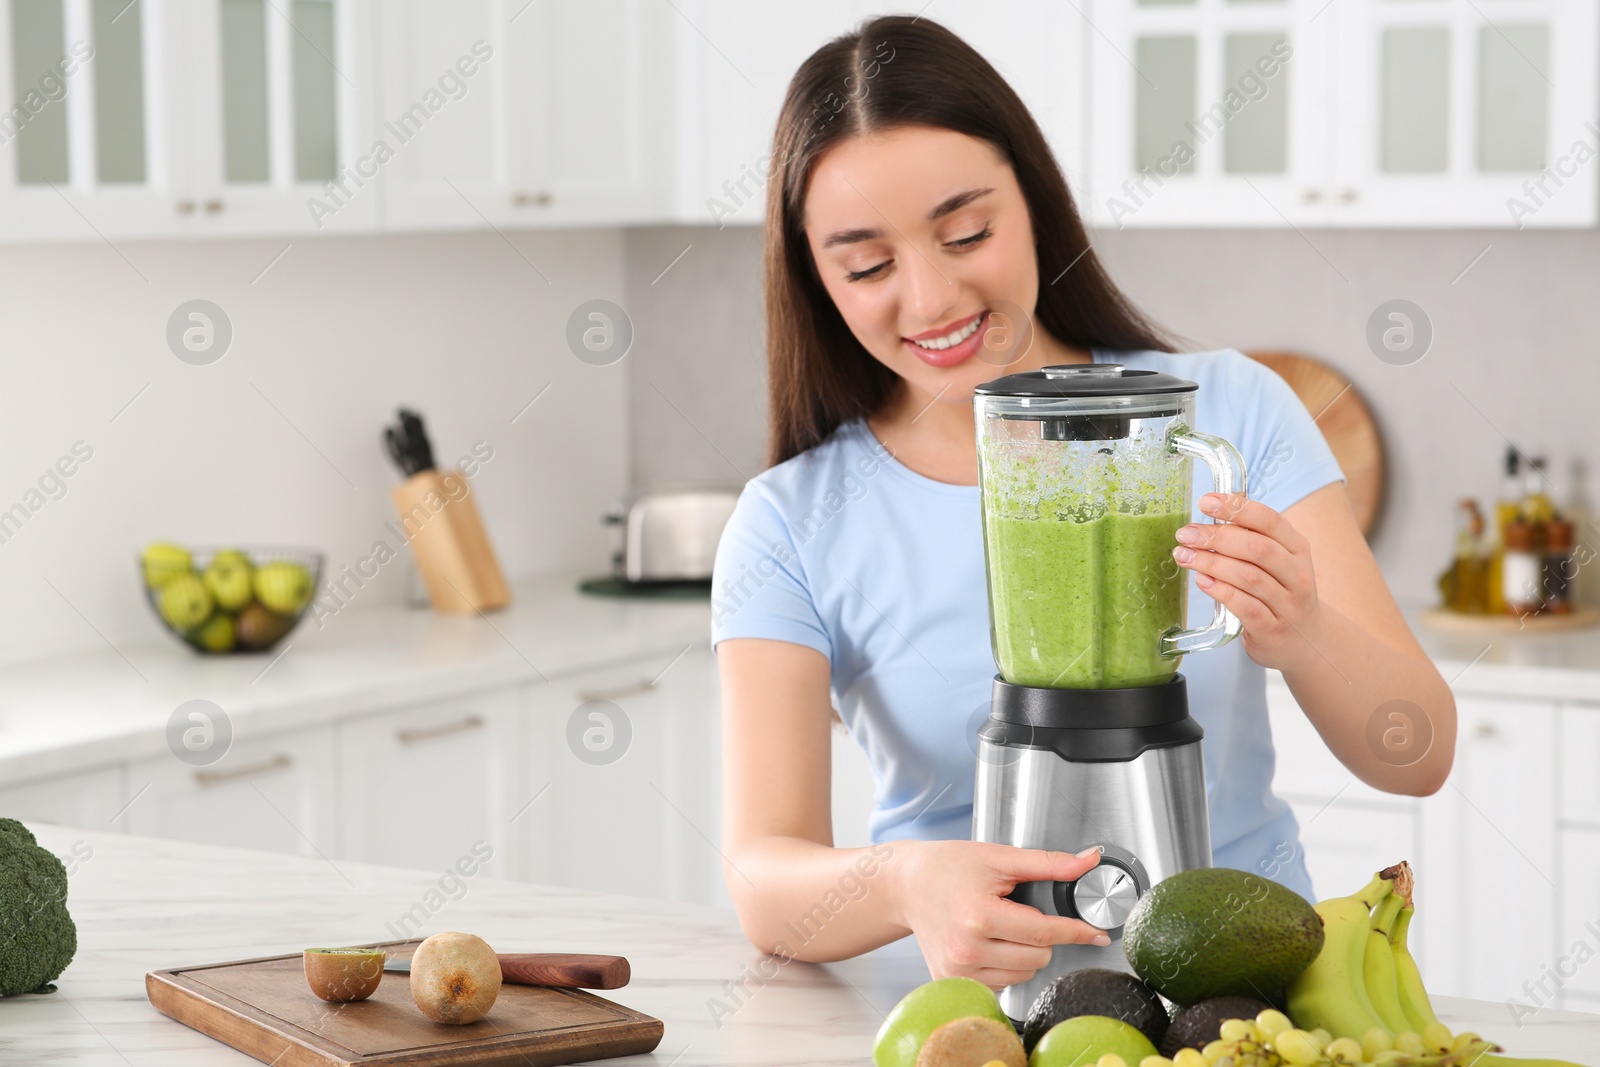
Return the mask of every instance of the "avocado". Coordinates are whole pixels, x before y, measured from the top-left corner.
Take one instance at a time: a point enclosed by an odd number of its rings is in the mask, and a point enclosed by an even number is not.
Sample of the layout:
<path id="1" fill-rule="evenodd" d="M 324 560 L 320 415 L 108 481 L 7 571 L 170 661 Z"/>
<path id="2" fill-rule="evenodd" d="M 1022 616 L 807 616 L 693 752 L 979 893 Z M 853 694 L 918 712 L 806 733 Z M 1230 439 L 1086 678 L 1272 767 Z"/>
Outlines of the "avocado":
<path id="1" fill-rule="evenodd" d="M 1207 1044 L 1220 1038 L 1220 1027 L 1223 1021 L 1234 1018 L 1253 1019 L 1272 1005 L 1252 997 L 1222 996 L 1202 1001 L 1180 1012 L 1172 1021 L 1163 1039 L 1159 1044 L 1160 1054 L 1173 1059 L 1179 1050 L 1186 1048 L 1203 1049 Z"/>
<path id="2" fill-rule="evenodd" d="M 1092 968 L 1070 972 L 1054 979 L 1038 996 L 1030 1009 L 1023 1033 L 1023 1044 L 1030 1053 L 1042 1036 L 1060 1022 L 1082 1015 L 1104 1016 L 1121 1020 L 1141 1031 L 1153 1046 L 1159 1046 L 1169 1022 L 1167 1010 L 1158 996 L 1144 981 L 1125 972 L 1101 968 Z"/>
<path id="3" fill-rule="evenodd" d="M 1259 997 L 1292 981 L 1316 958 L 1325 940 L 1322 921 L 1308 901 L 1282 885 L 1250 872 L 1225 868 L 1203 868 L 1176 873 L 1152 887 L 1135 906 L 1124 926 L 1123 947 L 1131 968 L 1157 992 L 1183 1007 L 1224 995 Z"/>

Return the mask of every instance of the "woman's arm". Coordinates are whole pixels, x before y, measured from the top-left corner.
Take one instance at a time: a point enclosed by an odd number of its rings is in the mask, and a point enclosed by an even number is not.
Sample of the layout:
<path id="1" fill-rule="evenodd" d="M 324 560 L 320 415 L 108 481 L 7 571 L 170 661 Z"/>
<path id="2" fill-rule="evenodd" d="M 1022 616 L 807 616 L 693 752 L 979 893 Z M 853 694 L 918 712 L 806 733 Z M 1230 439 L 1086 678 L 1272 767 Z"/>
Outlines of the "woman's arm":
<path id="1" fill-rule="evenodd" d="M 857 849 L 832 848 L 829 662 L 818 650 L 790 642 L 732 637 L 717 644 L 723 714 L 723 853 L 725 878 L 746 935 L 762 951 L 817 962 L 848 958 L 915 932 L 934 978 L 961 973 L 996 988 L 1029 978 L 1051 958 L 1049 946 L 1059 943 L 1106 943 L 1104 934 L 1077 920 L 1051 916 L 1004 898 L 1019 881 L 1073 879 L 1099 861 L 1097 853 L 1084 857 L 966 841 L 900 840 Z"/>
<path id="2" fill-rule="evenodd" d="M 1361 780 L 1385 792 L 1427 796 L 1442 787 L 1454 762 L 1456 710 L 1453 694 L 1406 624 L 1358 527 L 1343 483 L 1333 483 L 1311 493 L 1280 513 L 1258 502 L 1205 495 L 1201 509 L 1233 525 L 1199 525 L 1193 548 L 1208 549 L 1179 564 L 1199 572 L 1197 583 L 1241 618 L 1246 651 L 1255 662 L 1281 671 L 1296 700 L 1333 753 Z"/>

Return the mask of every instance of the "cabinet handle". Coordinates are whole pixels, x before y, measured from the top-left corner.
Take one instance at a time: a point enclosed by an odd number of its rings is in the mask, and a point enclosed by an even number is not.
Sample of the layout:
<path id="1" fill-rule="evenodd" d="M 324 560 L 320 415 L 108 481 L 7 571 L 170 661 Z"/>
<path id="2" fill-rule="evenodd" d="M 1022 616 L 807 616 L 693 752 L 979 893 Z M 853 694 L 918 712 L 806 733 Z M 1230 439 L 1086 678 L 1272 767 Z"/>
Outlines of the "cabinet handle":
<path id="1" fill-rule="evenodd" d="M 1350 187 L 1340 188 L 1337 194 L 1338 202 L 1345 203 L 1351 203 L 1358 199 L 1360 193 L 1357 189 Z"/>
<path id="2" fill-rule="evenodd" d="M 652 691 L 656 688 L 655 680 L 641 680 L 632 683 L 609 689 L 582 691 L 578 694 L 580 702 L 586 702 L 599 700 L 612 701 L 625 697 Z"/>
<path id="3" fill-rule="evenodd" d="M 1479 739 L 1491 739 L 1498 736 L 1498 730 L 1494 724 L 1486 721 L 1476 723 L 1475 734 Z"/>
<path id="4" fill-rule="evenodd" d="M 1316 188 L 1304 188 L 1301 193 L 1301 200 L 1305 203 L 1313 203 L 1318 202 L 1321 198 L 1321 190 Z"/>
<path id="5" fill-rule="evenodd" d="M 200 786 L 207 787 L 234 780 L 261 775 L 288 768 L 293 764 L 293 759 L 288 755 L 279 753 L 266 760 L 234 769 L 221 771 L 207 770 L 195 770 L 194 778 Z"/>
<path id="6" fill-rule="evenodd" d="M 544 207 L 549 205 L 553 199 L 551 194 L 546 191 L 539 191 L 534 193 L 520 192 L 513 195 L 513 204 L 520 207 L 532 205 L 539 207 Z"/>
<path id="7" fill-rule="evenodd" d="M 485 720 L 479 715 L 473 714 L 452 722 L 430 727 L 400 729 L 396 731 L 396 738 L 401 744 L 409 745 L 456 733 L 477 729 L 485 724 Z"/>
<path id="8" fill-rule="evenodd" d="M 211 199 L 204 202 L 204 209 L 207 214 L 217 214 L 223 211 L 224 207 L 224 202 L 219 199 Z"/>
<path id="9" fill-rule="evenodd" d="M 196 201 L 189 199 L 176 201 L 175 208 L 178 214 L 186 215 L 195 213 L 196 207 Z"/>

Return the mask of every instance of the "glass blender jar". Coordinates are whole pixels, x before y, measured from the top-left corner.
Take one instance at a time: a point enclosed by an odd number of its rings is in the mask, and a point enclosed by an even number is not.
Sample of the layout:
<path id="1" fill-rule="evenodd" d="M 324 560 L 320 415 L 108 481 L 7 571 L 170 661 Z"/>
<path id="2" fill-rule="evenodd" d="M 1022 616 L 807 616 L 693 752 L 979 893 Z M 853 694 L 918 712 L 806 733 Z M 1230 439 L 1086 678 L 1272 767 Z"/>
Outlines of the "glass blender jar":
<path id="1" fill-rule="evenodd" d="M 1243 459 L 1230 443 L 1192 428 L 1197 384 L 1174 376 L 1110 363 L 1048 367 L 979 385 L 974 396 L 992 642 L 997 668 L 989 716 L 977 733 L 972 840 L 1071 853 L 1098 846 L 1100 862 L 1073 882 L 1019 882 L 1010 897 L 1049 914 L 1079 918 L 1110 935 L 1110 945 L 1055 945 L 1050 963 L 1028 980 L 1000 991 L 1000 1004 L 1012 1020 L 1023 1020 L 1038 994 L 1062 973 L 1085 967 L 1128 968 L 1120 938 L 1127 916 L 1149 887 L 1179 871 L 1211 865 L 1211 852 L 1201 727 L 1189 714 L 1186 680 L 1177 668 L 1184 653 L 1221 646 L 1241 632 L 1239 620 L 1219 603 L 1209 626 L 1186 630 L 1188 574 L 1172 557 L 1176 530 L 1190 519 L 1193 457 L 1206 461 L 1221 494 L 1246 491 Z"/>
<path id="2" fill-rule="evenodd" d="M 1159 684 L 1174 674 L 1184 653 L 1218 647 L 1240 633 L 1238 619 L 1219 602 L 1209 626 L 1186 631 L 1188 575 L 1172 558 L 1176 530 L 1190 521 L 1191 456 L 1208 463 L 1218 493 L 1243 491 L 1246 471 L 1238 451 L 1227 441 L 1191 429 L 1197 385 L 1174 376 L 1109 363 L 1050 367 L 989 382 L 974 391 L 993 652 L 1002 678 L 1016 685 L 1055 688 L 1119 688 Z"/>

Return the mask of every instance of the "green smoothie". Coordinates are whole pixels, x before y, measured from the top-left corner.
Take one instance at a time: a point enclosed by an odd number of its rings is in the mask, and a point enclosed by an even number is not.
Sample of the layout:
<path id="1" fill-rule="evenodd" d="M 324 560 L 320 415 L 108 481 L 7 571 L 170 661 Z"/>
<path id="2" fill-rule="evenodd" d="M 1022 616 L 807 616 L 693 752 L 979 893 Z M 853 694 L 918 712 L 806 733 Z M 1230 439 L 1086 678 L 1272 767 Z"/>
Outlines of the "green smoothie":
<path id="1" fill-rule="evenodd" d="M 1181 657 L 1161 657 L 1161 634 L 1185 623 L 1188 575 L 1172 558 L 1176 530 L 1190 521 L 1187 513 L 1134 514 L 1110 512 L 1088 521 L 1010 518 L 986 511 L 984 522 L 995 658 L 1003 679 L 1017 685 L 1065 688 L 1118 688 L 1159 683 L 1176 672 Z"/>

